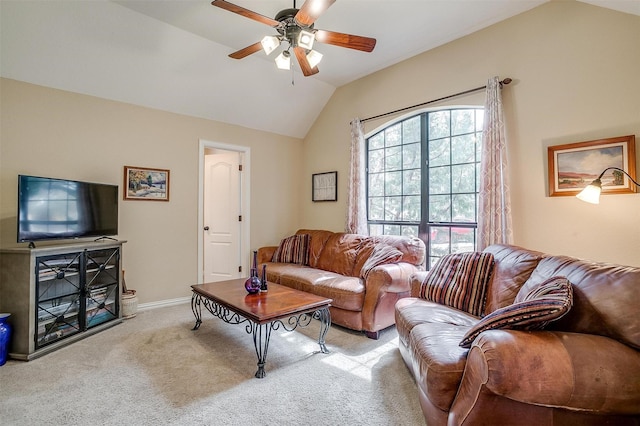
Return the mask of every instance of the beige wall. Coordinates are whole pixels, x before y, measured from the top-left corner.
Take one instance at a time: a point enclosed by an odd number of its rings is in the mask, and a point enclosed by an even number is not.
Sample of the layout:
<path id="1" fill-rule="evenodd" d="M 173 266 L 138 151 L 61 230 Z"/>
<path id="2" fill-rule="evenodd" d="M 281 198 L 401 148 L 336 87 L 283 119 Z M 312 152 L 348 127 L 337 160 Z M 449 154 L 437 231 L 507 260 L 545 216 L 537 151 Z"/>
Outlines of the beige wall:
<path id="1" fill-rule="evenodd" d="M 533 249 L 640 266 L 640 194 L 602 196 L 599 206 L 582 203 L 574 197 L 547 197 L 546 146 L 633 134 L 640 140 L 640 17 L 576 2 L 559 1 L 545 4 L 535 9 L 366 77 L 337 90 L 305 139 L 305 169 L 307 173 L 335 170 L 339 171 L 339 202 L 316 204 L 310 202 L 310 188 L 303 196 L 303 226 L 343 230 L 349 158 L 350 120 L 355 117 L 364 118 L 483 85 L 491 76 L 510 77 L 515 81 L 502 91 L 508 130 L 515 243 Z M 456 99 L 453 103 L 482 105 L 484 96 L 480 94 Z M 369 132 L 395 117 L 365 123 L 365 131 Z"/>
<path id="2" fill-rule="evenodd" d="M 300 140 L 211 121 L 174 114 L 28 84 L 2 78 L 0 85 L 2 126 L 0 136 L 0 233 L 3 248 L 16 244 L 16 225 L 17 174 L 25 174 L 118 184 L 122 193 L 123 165 L 170 169 L 170 202 L 120 201 L 120 238 L 128 241 L 124 246 L 123 262 L 128 286 L 137 290 L 140 304 L 190 296 L 190 285 L 197 282 L 198 194 L 199 140 L 250 147 L 251 153 L 251 249 L 268 244 L 277 244 L 282 236 L 294 232 L 300 222 L 299 195 L 303 192 L 299 180 L 303 144 Z"/>

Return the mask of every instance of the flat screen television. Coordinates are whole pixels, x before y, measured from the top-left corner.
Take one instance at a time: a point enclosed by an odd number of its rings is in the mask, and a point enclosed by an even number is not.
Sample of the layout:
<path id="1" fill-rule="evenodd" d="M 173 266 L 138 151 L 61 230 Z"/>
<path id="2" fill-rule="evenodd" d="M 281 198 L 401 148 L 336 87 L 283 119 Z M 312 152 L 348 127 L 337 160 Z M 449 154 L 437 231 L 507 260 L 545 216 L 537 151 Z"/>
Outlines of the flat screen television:
<path id="1" fill-rule="evenodd" d="M 88 238 L 112 236 L 118 234 L 118 186 L 114 185 L 23 175 L 18 175 L 18 227 L 17 238 L 18 242 L 30 242 L 46 240 Z"/>

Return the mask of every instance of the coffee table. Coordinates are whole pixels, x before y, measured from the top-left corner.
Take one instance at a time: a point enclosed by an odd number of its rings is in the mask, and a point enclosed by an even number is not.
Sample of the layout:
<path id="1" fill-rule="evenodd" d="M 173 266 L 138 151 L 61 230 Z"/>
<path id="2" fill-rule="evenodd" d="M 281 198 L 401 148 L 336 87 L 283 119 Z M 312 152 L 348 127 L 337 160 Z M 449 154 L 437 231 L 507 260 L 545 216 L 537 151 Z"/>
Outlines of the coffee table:
<path id="1" fill-rule="evenodd" d="M 299 327 L 307 327 L 313 319 L 319 319 L 321 324 L 318 342 L 322 353 L 329 353 L 325 344 L 325 337 L 331 324 L 329 307 L 332 300 L 277 284 L 268 282 L 268 292 L 248 294 L 244 287 L 245 278 L 232 280 L 193 285 L 191 306 L 196 320 L 193 330 L 197 330 L 202 323 L 202 310 L 203 306 L 213 315 L 230 324 L 241 324 L 246 323 L 245 330 L 248 334 L 252 334 L 258 362 L 258 369 L 255 378 L 265 378 L 265 367 L 271 332 L 281 327 L 289 332 Z"/>

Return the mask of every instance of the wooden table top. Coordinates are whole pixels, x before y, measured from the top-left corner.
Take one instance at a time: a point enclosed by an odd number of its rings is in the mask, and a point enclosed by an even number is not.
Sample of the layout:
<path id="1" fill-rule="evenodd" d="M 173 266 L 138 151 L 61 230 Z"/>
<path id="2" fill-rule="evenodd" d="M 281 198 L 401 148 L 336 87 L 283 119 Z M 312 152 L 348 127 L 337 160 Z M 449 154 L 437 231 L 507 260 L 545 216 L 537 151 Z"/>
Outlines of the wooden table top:
<path id="1" fill-rule="evenodd" d="M 267 292 L 249 294 L 244 287 L 246 278 L 192 285 L 193 291 L 202 296 L 228 308 L 233 311 L 254 322 L 260 324 L 266 323 L 304 313 L 313 311 L 330 306 L 332 299 L 330 299 L 269 282 Z"/>

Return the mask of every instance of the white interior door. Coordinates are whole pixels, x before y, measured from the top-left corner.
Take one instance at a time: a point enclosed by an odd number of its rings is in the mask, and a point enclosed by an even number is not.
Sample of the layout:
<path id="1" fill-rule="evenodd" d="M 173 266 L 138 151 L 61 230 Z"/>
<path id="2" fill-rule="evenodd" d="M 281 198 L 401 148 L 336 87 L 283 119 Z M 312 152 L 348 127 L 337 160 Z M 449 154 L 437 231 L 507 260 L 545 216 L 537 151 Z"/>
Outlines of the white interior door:
<path id="1" fill-rule="evenodd" d="M 241 246 L 241 218 L 242 212 L 241 199 L 241 177 L 240 173 L 241 153 L 230 151 L 218 151 L 210 155 L 205 155 L 204 168 L 203 230 L 203 256 L 204 282 L 211 282 L 238 278 L 242 275 L 239 269 L 242 264 L 240 256 Z"/>

